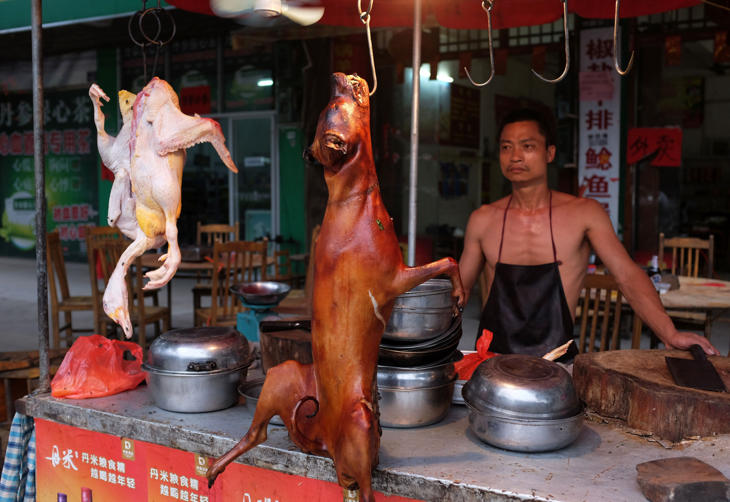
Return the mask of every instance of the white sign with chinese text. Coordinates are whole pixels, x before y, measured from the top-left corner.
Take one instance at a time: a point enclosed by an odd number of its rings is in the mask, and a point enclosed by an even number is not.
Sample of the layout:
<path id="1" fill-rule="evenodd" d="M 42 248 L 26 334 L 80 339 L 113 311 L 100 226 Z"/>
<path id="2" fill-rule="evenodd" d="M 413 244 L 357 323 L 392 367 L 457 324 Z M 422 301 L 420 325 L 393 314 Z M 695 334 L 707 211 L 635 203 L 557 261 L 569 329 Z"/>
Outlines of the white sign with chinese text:
<path id="1" fill-rule="evenodd" d="M 579 192 L 582 196 L 592 198 L 601 204 L 608 213 L 615 230 L 618 230 L 620 169 L 620 115 L 621 105 L 620 76 L 613 68 L 613 35 L 612 28 L 597 28 L 580 31 L 580 50 L 579 63 L 580 77 L 578 175 L 579 179 Z"/>

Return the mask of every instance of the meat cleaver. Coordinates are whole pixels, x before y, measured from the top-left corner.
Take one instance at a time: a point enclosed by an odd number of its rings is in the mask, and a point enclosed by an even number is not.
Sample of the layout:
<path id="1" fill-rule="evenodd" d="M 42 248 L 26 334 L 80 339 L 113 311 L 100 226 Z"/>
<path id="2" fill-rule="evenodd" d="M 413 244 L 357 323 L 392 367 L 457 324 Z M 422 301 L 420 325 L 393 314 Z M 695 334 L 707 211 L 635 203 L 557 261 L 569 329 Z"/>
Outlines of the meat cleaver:
<path id="1" fill-rule="evenodd" d="M 709 391 L 724 392 L 728 392 L 723 381 L 715 368 L 707 358 L 704 351 L 699 345 L 696 344 L 691 346 L 689 350 L 694 359 L 685 359 L 670 357 L 665 357 L 666 363 L 671 374 L 674 380 L 677 385 Z"/>

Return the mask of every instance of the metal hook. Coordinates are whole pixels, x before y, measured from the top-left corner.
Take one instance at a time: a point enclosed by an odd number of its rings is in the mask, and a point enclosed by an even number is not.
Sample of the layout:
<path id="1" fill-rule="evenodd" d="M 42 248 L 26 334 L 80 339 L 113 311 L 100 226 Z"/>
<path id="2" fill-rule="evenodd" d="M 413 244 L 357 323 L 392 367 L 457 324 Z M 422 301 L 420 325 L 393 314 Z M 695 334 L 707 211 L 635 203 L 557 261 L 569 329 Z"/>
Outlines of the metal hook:
<path id="1" fill-rule="evenodd" d="M 617 51 L 618 47 L 617 42 L 617 32 L 618 30 L 619 18 L 620 0 L 616 0 L 615 5 L 615 14 L 613 36 L 613 55 L 614 65 L 616 70 L 619 74 L 623 76 L 627 74 L 631 70 L 634 60 L 634 51 L 632 50 L 629 62 L 625 70 L 622 70 L 619 64 L 618 60 Z"/>
<path id="2" fill-rule="evenodd" d="M 482 87 L 490 83 L 495 73 L 494 65 L 491 20 L 491 10 L 493 6 L 493 0 L 482 0 L 482 9 L 487 13 L 488 29 L 488 42 L 490 62 L 490 69 L 491 69 L 489 78 L 484 83 L 478 83 L 474 81 L 470 75 L 469 70 L 465 67 L 464 67 L 467 77 L 474 86 Z M 487 3 L 489 4 L 487 8 Z"/>
<path id="3" fill-rule="evenodd" d="M 374 61 L 374 57 L 370 27 L 370 14 L 375 0 L 370 0 L 367 11 L 363 11 L 361 6 L 362 0 L 358 0 L 358 8 L 360 19 L 366 27 L 366 31 L 369 51 L 370 60 L 373 77 L 373 87 L 369 94 L 371 96 L 374 94 L 377 88 L 377 75 Z"/>
<path id="4" fill-rule="evenodd" d="M 565 40 L 564 44 L 565 50 L 565 67 L 561 75 L 554 79 L 549 79 L 545 78 L 532 69 L 533 74 L 545 82 L 550 83 L 555 83 L 559 82 L 564 79 L 568 72 L 569 68 L 570 61 L 569 48 L 569 37 L 567 23 L 567 0 L 562 0 L 563 4 L 563 16 L 564 34 Z"/>

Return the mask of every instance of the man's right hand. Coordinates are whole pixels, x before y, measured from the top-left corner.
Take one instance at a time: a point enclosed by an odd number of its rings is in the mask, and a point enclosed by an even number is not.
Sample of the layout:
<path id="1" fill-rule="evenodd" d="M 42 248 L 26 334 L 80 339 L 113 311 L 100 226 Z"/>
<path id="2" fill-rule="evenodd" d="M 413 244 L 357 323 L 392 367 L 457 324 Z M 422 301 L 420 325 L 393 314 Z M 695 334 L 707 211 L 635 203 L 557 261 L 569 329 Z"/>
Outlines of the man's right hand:
<path id="1" fill-rule="evenodd" d="M 664 341 L 668 348 L 673 348 L 685 350 L 688 350 L 690 346 L 695 344 L 700 345 L 707 355 L 720 355 L 719 351 L 703 336 L 690 332 L 681 332 L 677 331 L 670 340 Z"/>

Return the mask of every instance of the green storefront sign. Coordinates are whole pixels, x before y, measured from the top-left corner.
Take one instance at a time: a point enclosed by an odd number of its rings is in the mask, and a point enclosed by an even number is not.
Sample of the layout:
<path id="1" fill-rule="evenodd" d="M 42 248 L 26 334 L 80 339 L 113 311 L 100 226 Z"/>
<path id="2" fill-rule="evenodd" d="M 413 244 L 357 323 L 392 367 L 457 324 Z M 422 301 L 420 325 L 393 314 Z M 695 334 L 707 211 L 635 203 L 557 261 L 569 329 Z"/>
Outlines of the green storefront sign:
<path id="1" fill-rule="evenodd" d="M 93 112 L 86 88 L 72 91 L 48 92 L 45 97 L 44 108 L 46 193 L 47 201 L 47 231 L 58 230 L 67 256 L 78 259 L 85 259 L 85 233 L 88 225 L 96 225 L 98 210 L 98 186 L 96 133 L 93 121 Z M 0 95 L 0 255 L 33 256 L 35 244 L 35 194 L 32 117 L 32 95 L 28 93 Z"/>

